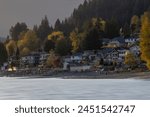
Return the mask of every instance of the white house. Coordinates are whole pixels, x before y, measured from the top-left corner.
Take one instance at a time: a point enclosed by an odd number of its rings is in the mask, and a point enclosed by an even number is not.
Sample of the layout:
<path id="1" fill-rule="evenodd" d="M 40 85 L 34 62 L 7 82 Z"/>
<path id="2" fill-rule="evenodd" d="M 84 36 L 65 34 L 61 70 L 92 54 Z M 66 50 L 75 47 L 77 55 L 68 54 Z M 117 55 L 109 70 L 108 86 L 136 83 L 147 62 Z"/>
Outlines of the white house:
<path id="1" fill-rule="evenodd" d="M 3 66 L 1 67 L 1 71 L 6 71 L 8 66 L 8 63 L 3 63 Z"/>
<path id="2" fill-rule="evenodd" d="M 42 63 L 42 61 L 46 61 L 48 58 L 50 54 L 45 52 L 41 52 L 43 53 L 40 53 L 40 58 L 39 59 Z"/>
<path id="3" fill-rule="evenodd" d="M 27 56 L 21 57 L 20 62 L 21 65 L 38 65 L 40 61 L 40 54 L 38 53 L 32 53 L 28 55 Z"/>
<path id="4" fill-rule="evenodd" d="M 119 43 L 120 42 L 115 40 L 110 42 L 109 42 L 107 46 L 110 47 L 120 47 L 122 45 Z"/>
<path id="5" fill-rule="evenodd" d="M 129 50 L 136 56 L 138 56 L 140 53 L 140 47 L 137 45 L 135 45 L 129 48 Z"/>
<path id="6" fill-rule="evenodd" d="M 120 37 L 115 37 L 117 38 L 113 38 L 112 41 L 111 39 L 107 46 L 110 47 L 123 47 L 125 45 L 125 41 L 124 38 Z"/>
<path id="7" fill-rule="evenodd" d="M 34 61 L 34 60 L 33 56 L 30 55 L 26 56 L 21 57 L 21 59 L 20 60 L 22 64 L 25 63 L 33 63 Z"/>
<path id="8" fill-rule="evenodd" d="M 108 61 L 113 62 L 113 61 L 117 61 L 118 57 L 118 52 L 117 51 L 113 51 L 113 52 L 107 54 L 106 58 L 104 58 Z"/>
<path id="9" fill-rule="evenodd" d="M 128 50 L 129 49 L 123 48 L 119 48 L 117 49 L 118 53 L 118 61 L 117 59 L 118 63 L 123 63 L 125 59 L 126 54 Z"/>
<path id="10" fill-rule="evenodd" d="M 83 58 L 82 54 L 83 55 L 82 53 L 78 53 L 71 56 L 71 61 L 76 62 L 81 62 Z"/>
<path id="11" fill-rule="evenodd" d="M 107 45 L 110 41 L 112 39 L 104 38 L 99 40 L 103 42 L 102 43 L 103 46 L 107 46 Z"/>
<path id="12" fill-rule="evenodd" d="M 126 38 L 125 41 L 128 45 L 133 44 L 134 44 L 139 41 L 139 38 Z"/>
<path id="13" fill-rule="evenodd" d="M 105 62 L 112 62 L 117 60 L 118 58 L 118 51 L 116 51 L 116 49 L 109 48 L 105 48 L 101 51 L 103 52 L 103 57 L 105 58 L 103 58 Z"/>
<path id="14" fill-rule="evenodd" d="M 67 56 L 63 57 L 63 59 L 64 63 L 68 63 L 72 62 L 71 57 L 72 56 Z"/>

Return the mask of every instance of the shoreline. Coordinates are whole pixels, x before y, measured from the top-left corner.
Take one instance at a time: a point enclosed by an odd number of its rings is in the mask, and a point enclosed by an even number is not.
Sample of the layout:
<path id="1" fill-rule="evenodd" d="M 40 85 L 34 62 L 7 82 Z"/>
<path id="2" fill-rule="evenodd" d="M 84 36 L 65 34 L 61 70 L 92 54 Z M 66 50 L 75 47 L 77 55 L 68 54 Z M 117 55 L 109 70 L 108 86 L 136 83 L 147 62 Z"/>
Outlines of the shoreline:
<path id="1" fill-rule="evenodd" d="M 1 76 L 4 77 L 12 77 L 12 78 L 14 77 L 20 79 L 35 79 L 42 78 L 40 79 L 45 78 L 54 78 L 69 79 L 132 79 L 130 78 L 135 79 L 150 79 L 150 72 L 132 72 L 134 71 L 129 72 L 115 73 L 108 72 L 106 75 L 106 73 L 104 74 L 105 73 L 102 74 L 98 72 L 93 71 L 91 72 L 63 72 L 45 75 L 20 75 L 14 74 Z"/>
<path id="2" fill-rule="evenodd" d="M 63 79 L 150 79 L 150 72 L 133 72 L 135 73 L 130 72 L 127 72 L 123 73 L 113 73 L 105 75 L 106 74 L 89 76 L 88 75 L 86 76 L 87 75 L 83 76 L 78 76 L 80 77 L 76 76 L 64 76 Z"/>

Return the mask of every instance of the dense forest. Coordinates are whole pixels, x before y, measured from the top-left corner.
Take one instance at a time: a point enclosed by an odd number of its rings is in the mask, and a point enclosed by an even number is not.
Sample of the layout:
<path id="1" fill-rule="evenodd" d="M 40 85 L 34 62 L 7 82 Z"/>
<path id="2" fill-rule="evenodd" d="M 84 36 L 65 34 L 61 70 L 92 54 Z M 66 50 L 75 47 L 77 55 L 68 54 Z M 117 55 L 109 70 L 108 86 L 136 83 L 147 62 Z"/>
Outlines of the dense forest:
<path id="1" fill-rule="evenodd" d="M 56 23 L 57 29 L 62 30 L 67 32 L 71 30 L 66 28 L 74 28 L 76 27 L 81 28 L 82 25 L 87 21 L 94 17 L 100 17 L 107 21 L 109 21 L 113 19 L 117 22 L 118 22 L 120 27 L 124 25 L 126 23 L 130 23 L 130 20 L 133 15 L 135 15 L 139 16 L 143 14 L 143 13 L 149 9 L 150 9 L 150 0 L 112 0 L 85 0 L 85 2 L 83 4 L 79 5 L 79 7 L 73 11 L 72 15 L 69 18 L 62 22 L 60 26 L 57 25 L 58 24 L 58 20 Z"/>

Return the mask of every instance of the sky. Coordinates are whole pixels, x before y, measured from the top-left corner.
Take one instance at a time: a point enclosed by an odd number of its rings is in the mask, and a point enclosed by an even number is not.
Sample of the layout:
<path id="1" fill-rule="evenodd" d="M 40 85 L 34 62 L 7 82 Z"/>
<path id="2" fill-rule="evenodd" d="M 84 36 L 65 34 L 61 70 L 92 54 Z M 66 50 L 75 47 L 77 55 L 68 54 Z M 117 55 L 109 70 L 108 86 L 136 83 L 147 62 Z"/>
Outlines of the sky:
<path id="1" fill-rule="evenodd" d="M 37 24 L 39 25 L 43 17 L 44 18 L 46 14 L 47 15 L 50 25 L 54 25 L 55 22 L 58 17 L 61 21 L 62 20 L 70 16 L 74 9 L 75 8 L 77 8 L 79 4 L 83 3 L 84 0 L 0 0 L 0 36 L 5 37 L 9 34 L 9 30 L 11 26 L 13 26 L 18 22 L 25 22 L 31 29 L 33 26 L 33 25 Z"/>

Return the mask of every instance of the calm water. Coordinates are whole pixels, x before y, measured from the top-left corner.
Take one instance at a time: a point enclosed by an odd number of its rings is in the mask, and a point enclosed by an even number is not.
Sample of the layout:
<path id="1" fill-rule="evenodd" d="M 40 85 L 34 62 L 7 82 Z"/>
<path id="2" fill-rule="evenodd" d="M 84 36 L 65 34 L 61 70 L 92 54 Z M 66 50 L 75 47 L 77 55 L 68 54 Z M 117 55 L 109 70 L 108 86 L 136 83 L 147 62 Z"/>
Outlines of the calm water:
<path id="1" fill-rule="evenodd" d="M 113 80 L 79 80 L 81 79 L 74 80 L 68 79 L 70 80 L 58 79 L 28 79 L 8 78 L 0 78 L 0 99 L 49 99 L 99 99 L 150 99 L 150 80 L 139 80 L 131 79 L 117 80 L 119 79 Z"/>

